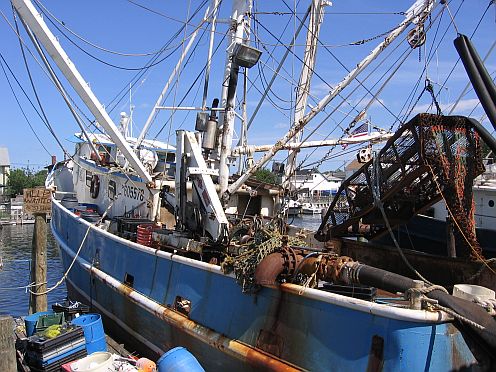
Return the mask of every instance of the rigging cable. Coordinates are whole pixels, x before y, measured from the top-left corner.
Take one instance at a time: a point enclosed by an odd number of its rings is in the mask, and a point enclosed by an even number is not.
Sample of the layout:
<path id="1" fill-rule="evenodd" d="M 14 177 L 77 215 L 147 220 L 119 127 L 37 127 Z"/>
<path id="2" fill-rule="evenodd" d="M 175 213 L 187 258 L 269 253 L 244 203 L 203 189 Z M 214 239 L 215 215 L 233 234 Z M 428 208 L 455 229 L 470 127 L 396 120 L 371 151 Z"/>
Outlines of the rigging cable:
<path id="1" fill-rule="evenodd" d="M 333 58 L 337 62 L 345 69 L 348 74 L 350 71 L 341 61 L 328 47 L 324 45 L 320 39 L 320 38 L 315 35 L 313 36 L 316 37 L 317 41 Z M 375 96 L 372 93 L 363 83 L 358 77 L 354 77 L 356 78 L 354 80 L 358 82 L 371 96 Z M 384 104 L 384 103 L 379 100 L 378 103 L 390 114 L 395 118 L 397 118 L 397 116 L 388 108 Z M 283 2 L 289 9 L 289 7 L 286 2 L 286 0 L 283 0 Z M 318 77 L 323 81 L 323 79 L 317 74 L 315 75 Z M 381 35 L 380 34 L 377 38 L 381 37 Z M 308 26 L 305 26 L 307 29 L 308 31 Z M 330 87 L 330 85 L 326 83 L 329 87 Z M 359 113 L 358 109 L 356 113 Z M 387 34 L 390 32 L 386 33 Z"/>
<path id="2" fill-rule="evenodd" d="M 26 114 L 22 107 L 9 79 L 4 67 L 3 63 L 0 61 L 0 65 L 2 69 L 7 81 L 11 91 L 16 101 L 19 108 L 27 123 L 29 127 L 40 144 L 45 151 L 50 157 L 52 155 L 45 146 L 34 129 Z M 1 59 L 5 62 L 3 55 L 0 54 Z"/>
<path id="3" fill-rule="evenodd" d="M 86 39 L 68 27 L 65 22 L 64 22 L 58 18 L 43 5 L 40 0 L 35 0 L 39 7 L 43 9 L 45 14 L 49 16 L 70 33 L 78 39 L 87 44 L 99 50 L 112 54 L 123 56 L 139 57 L 155 55 L 162 52 L 163 50 L 162 48 L 157 50 L 153 52 L 139 53 L 125 53 L 111 50 L 100 46 Z"/>
<path id="4" fill-rule="evenodd" d="M 202 69 L 191 84 L 190 84 L 189 88 L 183 96 L 183 97 L 179 103 L 178 106 L 182 105 L 182 104 L 187 97 L 206 69 L 208 62 L 209 61 L 207 61 Z M 227 35 L 227 33 L 225 33 L 222 38 L 217 45 L 212 54 L 211 60 L 222 44 Z M 155 139 L 159 136 L 169 122 L 169 118 L 162 126 L 156 134 L 154 138 Z M 190 59 L 192 55 L 191 53 L 186 62 L 187 64 L 189 60 Z M 181 127 L 179 125 L 178 129 Z M 197 47 L 196 45 L 195 48 Z"/>
<path id="5" fill-rule="evenodd" d="M 126 83 L 123 87 L 107 105 L 109 108 L 109 113 L 113 112 L 115 109 L 126 96 L 127 98 L 127 93 L 128 89 L 132 89 L 141 79 L 149 70 L 151 64 L 159 58 L 159 55 L 156 55 L 149 60 L 144 70 L 138 71 L 130 81 Z M 184 23 L 169 39 L 164 45 L 164 48 L 167 48 L 181 33 L 185 26 Z M 188 21 L 191 21 L 194 16 L 201 10 L 201 7 L 198 7 Z"/>
<path id="6" fill-rule="evenodd" d="M 164 61 L 171 56 L 180 48 L 180 44 L 176 46 L 173 50 L 163 57 L 149 65 L 147 64 L 141 67 L 127 67 L 121 66 L 105 61 L 102 59 L 87 51 L 87 50 L 80 46 L 69 37 L 49 16 L 46 17 L 53 26 L 72 44 L 79 50 L 93 59 L 107 66 L 121 70 L 130 71 L 141 71 L 157 65 Z M 163 49 L 157 56 L 161 55 L 166 49 Z M 41 9 L 42 13 L 44 13 L 43 9 Z"/>

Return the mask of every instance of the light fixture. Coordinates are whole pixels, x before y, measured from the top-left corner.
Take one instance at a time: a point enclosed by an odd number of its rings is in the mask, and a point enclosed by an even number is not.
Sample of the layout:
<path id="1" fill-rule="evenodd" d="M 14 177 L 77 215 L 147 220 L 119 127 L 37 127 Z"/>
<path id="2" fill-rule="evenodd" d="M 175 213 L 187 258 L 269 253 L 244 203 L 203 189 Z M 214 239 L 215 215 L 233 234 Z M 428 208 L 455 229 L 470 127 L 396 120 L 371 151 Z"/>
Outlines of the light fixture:
<path id="1" fill-rule="evenodd" d="M 233 50 L 232 57 L 235 64 L 241 67 L 250 68 L 254 66 L 258 61 L 262 53 L 261 51 L 253 47 L 240 43 L 236 43 Z"/>

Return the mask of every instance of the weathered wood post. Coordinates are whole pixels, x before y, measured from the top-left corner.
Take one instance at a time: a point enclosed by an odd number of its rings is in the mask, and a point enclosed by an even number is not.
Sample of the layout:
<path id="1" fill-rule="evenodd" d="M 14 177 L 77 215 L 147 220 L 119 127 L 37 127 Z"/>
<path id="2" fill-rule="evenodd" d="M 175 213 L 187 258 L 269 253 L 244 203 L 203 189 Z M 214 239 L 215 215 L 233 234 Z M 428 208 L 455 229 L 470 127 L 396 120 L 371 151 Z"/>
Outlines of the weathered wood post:
<path id="1" fill-rule="evenodd" d="M 47 256 L 46 252 L 47 248 L 47 233 L 46 214 L 36 213 L 35 216 L 35 222 L 32 241 L 32 254 L 31 277 L 31 282 L 37 283 L 37 285 L 31 288 L 33 292 L 39 293 L 43 293 L 46 291 L 47 271 Z M 39 295 L 31 293 L 30 298 L 29 314 L 47 310 L 47 295 L 43 294 Z"/>
<path id="2" fill-rule="evenodd" d="M 36 294 L 30 293 L 29 314 L 47 310 L 47 295 L 42 293 L 46 292 L 47 272 L 47 234 L 46 213 L 50 211 L 51 206 L 50 191 L 43 188 L 24 189 L 24 211 L 33 213 L 35 217 L 35 222 L 33 234 L 32 245 L 31 282 L 37 284 L 31 288 L 32 292 L 42 294 Z"/>
<path id="3" fill-rule="evenodd" d="M 11 372 L 17 371 L 16 358 L 14 335 L 14 325 L 13 318 L 9 316 L 0 316 L 0 371 Z"/>

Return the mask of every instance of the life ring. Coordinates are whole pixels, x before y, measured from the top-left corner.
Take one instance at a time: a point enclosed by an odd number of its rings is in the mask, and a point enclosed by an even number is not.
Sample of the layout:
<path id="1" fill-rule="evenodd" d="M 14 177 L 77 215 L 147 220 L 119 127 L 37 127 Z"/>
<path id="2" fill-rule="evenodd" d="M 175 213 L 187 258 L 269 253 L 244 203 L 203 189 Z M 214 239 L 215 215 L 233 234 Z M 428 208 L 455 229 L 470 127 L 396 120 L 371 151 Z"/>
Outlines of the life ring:
<path id="1" fill-rule="evenodd" d="M 93 175 L 91 179 L 90 190 L 90 194 L 93 199 L 95 199 L 97 198 L 99 194 L 100 184 L 99 176 L 97 175 Z"/>

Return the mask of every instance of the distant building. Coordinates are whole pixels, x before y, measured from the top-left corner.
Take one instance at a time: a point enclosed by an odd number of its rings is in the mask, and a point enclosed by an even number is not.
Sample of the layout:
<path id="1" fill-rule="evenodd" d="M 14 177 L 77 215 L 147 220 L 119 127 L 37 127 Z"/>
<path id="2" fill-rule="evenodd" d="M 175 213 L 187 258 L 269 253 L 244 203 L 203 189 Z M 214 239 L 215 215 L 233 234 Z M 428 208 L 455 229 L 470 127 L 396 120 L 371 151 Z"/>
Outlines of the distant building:
<path id="1" fill-rule="evenodd" d="M 330 196 L 336 193 L 342 181 L 342 179 L 332 176 L 323 174 L 310 169 L 296 171 L 295 183 L 295 187 L 299 192 L 300 195 L 310 197 L 315 197 Z"/>
<path id="2" fill-rule="evenodd" d="M 0 147 L 0 195 L 4 195 L 7 186 L 9 173 L 10 173 L 10 162 L 8 149 L 4 147 Z"/>
<path id="3" fill-rule="evenodd" d="M 22 220 L 24 219 L 23 210 L 23 195 L 17 195 L 16 197 L 11 199 L 10 207 L 11 217 L 10 215 L 11 220 L 16 221 Z"/>
<path id="4" fill-rule="evenodd" d="M 8 149 L 0 146 L 0 219 L 4 219 L 9 217 L 10 213 L 9 209 L 10 203 L 9 195 L 6 195 L 7 186 L 9 173 L 10 173 L 10 161 L 9 156 Z"/>

